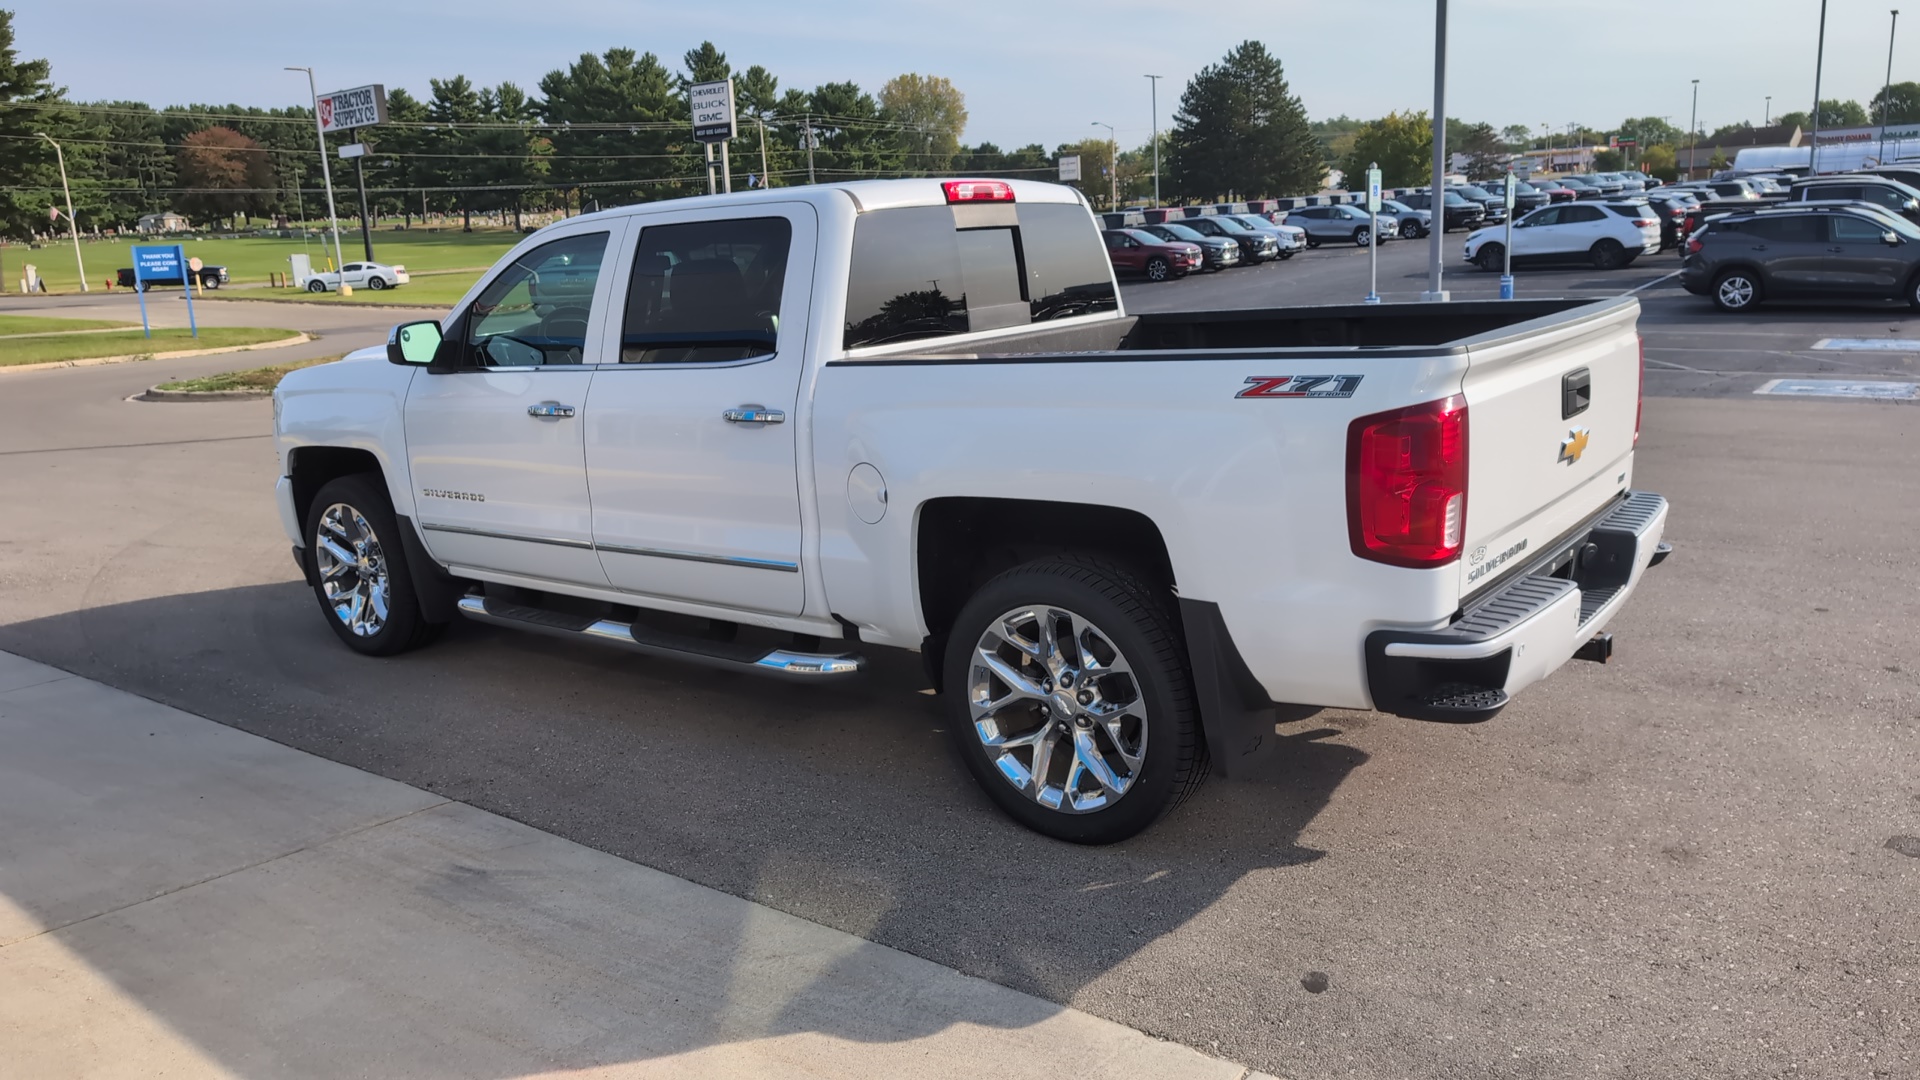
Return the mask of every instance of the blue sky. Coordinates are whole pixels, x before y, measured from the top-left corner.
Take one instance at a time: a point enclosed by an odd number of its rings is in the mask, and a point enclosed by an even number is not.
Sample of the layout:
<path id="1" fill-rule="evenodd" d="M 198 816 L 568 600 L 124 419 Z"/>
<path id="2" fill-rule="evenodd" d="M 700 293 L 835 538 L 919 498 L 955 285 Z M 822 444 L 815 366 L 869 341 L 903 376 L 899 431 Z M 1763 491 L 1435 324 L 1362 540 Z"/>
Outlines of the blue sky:
<path id="1" fill-rule="evenodd" d="M 1342 113 L 1364 118 L 1431 104 L 1432 0 L 1383 0 L 1367 5 L 1279 0 L 1178 5 L 1121 0 L 1016 4 L 920 0 L 875 2 L 734 0 L 725 5 L 594 0 L 403 0 L 388 4 L 295 4 L 199 0 L 190 4 L 96 0 L 16 2 L 18 47 L 25 56 L 50 58 L 56 79 L 78 99 L 127 98 L 161 104 L 210 99 L 265 106 L 303 103 L 305 81 L 283 65 L 315 66 L 325 91 L 375 81 L 424 93 L 428 78 L 464 74 L 485 85 L 509 79 L 531 90 L 542 74 L 586 52 L 624 46 L 657 53 L 675 67 L 685 50 L 711 38 L 738 68 L 763 63 L 788 87 L 851 78 L 871 90 L 901 72 L 945 75 L 965 93 L 971 115 L 966 141 L 1054 145 L 1088 136 L 1097 120 L 1114 124 L 1124 145 L 1145 143 L 1151 120 L 1146 73 L 1161 74 L 1160 123 L 1167 126 L 1187 77 L 1247 37 L 1261 40 L 1282 59 L 1292 86 L 1315 119 Z M 1819 0 L 1742 0 L 1722 8 L 1679 0 L 1453 0 L 1448 113 L 1495 124 L 1611 125 L 1626 116 L 1664 115 L 1685 126 L 1692 78 L 1701 78 L 1700 121 L 1708 128 L 1743 120 L 1759 122 L 1769 93 L 1776 113 L 1810 106 Z M 1831 0 L 1822 96 L 1867 100 L 1881 85 L 1886 59 L 1888 8 L 1852 0 Z M 1895 53 L 1894 79 L 1920 76 L 1920 7 L 1906 46 Z"/>

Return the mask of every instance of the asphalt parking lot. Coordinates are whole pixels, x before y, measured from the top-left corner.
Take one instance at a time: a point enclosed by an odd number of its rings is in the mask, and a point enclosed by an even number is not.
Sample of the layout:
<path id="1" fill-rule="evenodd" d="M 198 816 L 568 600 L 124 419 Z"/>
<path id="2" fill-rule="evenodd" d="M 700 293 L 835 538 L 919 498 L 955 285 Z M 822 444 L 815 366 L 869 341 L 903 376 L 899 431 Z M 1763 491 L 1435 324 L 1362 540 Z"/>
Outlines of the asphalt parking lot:
<path id="1" fill-rule="evenodd" d="M 1909 539 L 1920 529 L 1920 412 L 1904 404 L 1755 395 L 1776 378 L 1912 379 L 1920 352 L 1816 349 L 1832 339 L 1920 339 L 1920 320 L 1899 308 L 1797 308 L 1729 318 L 1675 287 L 1671 252 L 1608 275 L 1580 268 L 1521 274 L 1520 295 L 1604 295 L 1639 287 L 1649 370 L 1637 485 L 1668 495 L 1675 553 L 1617 621 L 1613 665 L 1571 665 L 1487 724 L 1464 729 L 1333 710 L 1281 728 L 1278 748 L 1249 781 L 1215 782 L 1155 830 L 1116 848 L 1078 849 L 1031 836 L 996 813 L 952 757 L 914 656 L 884 656 L 862 684 L 805 691 L 461 624 L 432 650 L 380 662 L 341 649 L 296 579 L 270 497 L 274 467 L 266 403 L 143 404 L 125 398 L 155 381 L 237 367 L 227 356 L 0 376 L 0 647 L 528 823 L 581 843 L 1286 1077 L 1920 1076 L 1920 780 L 1920 598 Z M 1366 252 L 1326 247 L 1276 265 L 1124 289 L 1134 309 L 1332 302 L 1366 295 Z M 274 307 L 272 325 L 328 320 L 324 353 L 377 340 L 394 312 Z M 1392 302 L 1424 288 L 1425 244 L 1399 241 L 1381 248 L 1381 291 Z M 1497 279 L 1452 261 L 1446 279 L 1456 296 L 1494 293 Z M 263 305 L 224 302 L 216 319 L 258 323 Z"/>

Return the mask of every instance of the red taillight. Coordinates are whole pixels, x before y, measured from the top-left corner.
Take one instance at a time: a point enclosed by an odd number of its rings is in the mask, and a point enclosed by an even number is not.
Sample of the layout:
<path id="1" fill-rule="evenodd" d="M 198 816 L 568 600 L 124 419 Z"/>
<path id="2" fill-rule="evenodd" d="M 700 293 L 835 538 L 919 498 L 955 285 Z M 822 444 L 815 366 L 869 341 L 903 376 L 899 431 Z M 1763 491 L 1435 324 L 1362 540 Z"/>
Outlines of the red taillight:
<path id="1" fill-rule="evenodd" d="M 1640 227 L 1651 227 L 1659 225 L 1659 221 L 1654 218 L 1645 218 L 1641 219 L 1635 219 L 1634 224 Z"/>
<path id="2" fill-rule="evenodd" d="M 1348 510 L 1352 549 L 1358 557 L 1397 566 L 1426 569 L 1457 560 L 1463 544 L 1466 512 L 1468 434 L 1467 405 L 1459 395 L 1438 401 L 1360 418 L 1350 424 L 1348 436 Z"/>
<path id="3" fill-rule="evenodd" d="M 1687 250 L 1689 254 L 1695 254 L 1700 253 L 1703 249 L 1703 241 L 1696 236 L 1689 236 L 1687 242 Z"/>
<path id="4" fill-rule="evenodd" d="M 975 202 L 1015 202 L 1014 193 L 1010 185 L 1003 181 L 977 180 L 973 181 L 945 181 L 942 186 L 948 203 Z"/>
<path id="5" fill-rule="evenodd" d="M 1635 447 L 1639 439 L 1644 406 L 1644 379 L 1645 371 L 1644 338 L 1637 333 L 1636 337 L 1638 346 L 1639 362 L 1635 429 L 1634 434 L 1634 443 Z"/>

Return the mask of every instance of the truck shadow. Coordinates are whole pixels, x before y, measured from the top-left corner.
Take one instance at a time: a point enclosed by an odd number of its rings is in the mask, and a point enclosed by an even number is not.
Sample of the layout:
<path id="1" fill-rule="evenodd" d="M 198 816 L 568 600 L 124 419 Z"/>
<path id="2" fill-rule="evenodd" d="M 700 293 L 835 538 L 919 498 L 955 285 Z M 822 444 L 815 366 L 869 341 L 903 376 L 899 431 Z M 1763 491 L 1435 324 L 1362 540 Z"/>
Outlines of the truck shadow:
<path id="1" fill-rule="evenodd" d="M 385 662 L 354 656 L 331 637 L 303 586 L 282 583 L 136 601 L 0 626 L 0 648 L 575 840 L 582 844 L 1063 1004 L 1103 981 L 1095 997 L 1168 976 L 1166 960 L 1136 965 L 1136 956 L 1214 906 L 1250 874 L 1274 875 L 1323 857 L 1299 838 L 1366 754 L 1334 740 L 1343 732 L 1324 717 L 1285 724 L 1241 780 L 1215 780 L 1147 834 L 1111 848 L 1081 848 L 1037 837 L 999 815 L 950 750 L 940 703 L 926 691 L 917 656 L 880 653 L 870 676 L 850 685 L 799 688 L 461 623 L 432 648 Z M 684 1053 L 745 1039 L 811 1032 L 865 1043 L 917 1038 L 963 1022 L 1002 1028 L 1042 1023 L 1053 1009 L 971 1011 L 900 1005 L 883 1018 L 848 1014 L 802 986 L 748 1015 L 726 1007 L 609 1037 L 586 1049 L 555 1045 L 541 1060 L 554 1069 Z M 126 978 L 111 954 L 84 958 L 201 1048 L 236 1068 L 259 1036 L 150 980 Z M 736 984 L 761 979 L 747 924 L 728 942 L 714 941 L 704 961 Z M 453 904 L 482 883 L 439 880 L 420 885 L 423 894 Z M 813 984 L 859 979 L 857 951 L 829 965 Z M 351 1072 L 354 1038 L 344 1037 L 326 1071 Z M 453 1066 L 424 1061 L 416 1074 L 453 1075 Z M 1222 958 L 1190 955 L 1173 962 L 1199 969 Z"/>

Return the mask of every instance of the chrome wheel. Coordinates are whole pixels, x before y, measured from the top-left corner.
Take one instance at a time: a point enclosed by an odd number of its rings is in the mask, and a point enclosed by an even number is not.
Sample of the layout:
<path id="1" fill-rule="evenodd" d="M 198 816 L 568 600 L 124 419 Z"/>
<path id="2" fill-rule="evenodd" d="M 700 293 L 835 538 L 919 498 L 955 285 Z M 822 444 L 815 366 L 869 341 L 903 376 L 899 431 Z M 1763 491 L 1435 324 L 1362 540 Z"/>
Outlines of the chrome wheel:
<path id="1" fill-rule="evenodd" d="M 1148 279 L 1156 282 L 1166 280 L 1169 275 L 1169 264 L 1163 259 L 1155 258 L 1146 263 L 1145 272 Z"/>
<path id="2" fill-rule="evenodd" d="M 1747 306 L 1754 300 L 1755 286 L 1751 279 L 1742 275 L 1729 275 L 1720 282 L 1717 292 L 1717 298 L 1722 307 L 1729 309 L 1739 309 Z"/>
<path id="3" fill-rule="evenodd" d="M 384 550 L 366 517 L 352 506 L 334 502 L 320 515 L 314 546 L 317 574 L 326 604 L 343 626 L 358 638 L 376 636 L 386 625 L 390 610 L 392 585 Z"/>
<path id="4" fill-rule="evenodd" d="M 993 620 L 974 648 L 967 691 L 973 730 L 995 771 L 1012 787 L 1040 806 L 1067 814 L 1090 813 L 1111 807 L 1132 788 L 1145 760 L 1148 729 L 1144 698 L 1131 666 L 1105 633 L 1082 616 L 1053 605 L 1014 608 Z"/>
<path id="5" fill-rule="evenodd" d="M 1353 240 L 1356 245 L 1363 247 L 1369 246 L 1371 241 L 1371 232 L 1367 227 L 1357 228 L 1353 235 Z"/>

